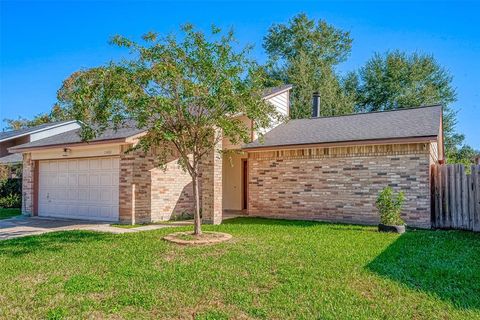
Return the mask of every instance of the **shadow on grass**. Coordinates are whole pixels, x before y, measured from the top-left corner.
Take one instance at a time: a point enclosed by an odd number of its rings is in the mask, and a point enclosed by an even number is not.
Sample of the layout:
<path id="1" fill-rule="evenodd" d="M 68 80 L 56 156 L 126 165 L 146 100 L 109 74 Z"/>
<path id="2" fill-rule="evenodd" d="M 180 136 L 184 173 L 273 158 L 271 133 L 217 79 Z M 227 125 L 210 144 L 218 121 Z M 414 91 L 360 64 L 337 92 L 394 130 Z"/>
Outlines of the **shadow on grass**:
<path id="1" fill-rule="evenodd" d="M 82 231 L 66 231 L 62 232 L 55 232 L 39 235 L 17 238 L 0 241 L 0 256 L 18 257 L 32 253 L 45 252 L 52 252 L 64 250 L 68 245 L 98 241 L 105 241 L 111 237 L 111 235 L 94 232 Z"/>
<path id="2" fill-rule="evenodd" d="M 383 252 L 367 265 L 367 269 L 377 274 L 404 284 L 410 288 L 434 295 L 460 309 L 480 309 L 480 234 L 458 231 L 411 231 L 401 236 Z"/>

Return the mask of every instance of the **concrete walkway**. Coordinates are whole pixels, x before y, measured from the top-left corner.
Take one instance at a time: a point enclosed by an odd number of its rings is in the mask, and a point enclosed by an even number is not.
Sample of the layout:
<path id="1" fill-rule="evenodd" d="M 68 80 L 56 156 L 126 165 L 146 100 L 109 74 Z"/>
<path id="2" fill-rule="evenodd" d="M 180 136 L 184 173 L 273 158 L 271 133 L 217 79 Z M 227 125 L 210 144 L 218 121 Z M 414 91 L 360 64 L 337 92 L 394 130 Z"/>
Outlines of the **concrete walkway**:
<path id="1" fill-rule="evenodd" d="M 152 230 L 169 227 L 176 226 L 175 224 L 162 225 L 158 224 L 153 225 L 149 225 L 133 228 L 122 228 L 111 226 L 110 223 L 104 222 L 97 222 L 77 220 L 43 218 L 35 217 L 19 216 L 13 218 L 0 220 L 0 240 L 4 240 L 9 239 L 58 231 L 77 230 L 85 230 L 101 232 L 107 232 L 117 234 L 129 233 Z"/>

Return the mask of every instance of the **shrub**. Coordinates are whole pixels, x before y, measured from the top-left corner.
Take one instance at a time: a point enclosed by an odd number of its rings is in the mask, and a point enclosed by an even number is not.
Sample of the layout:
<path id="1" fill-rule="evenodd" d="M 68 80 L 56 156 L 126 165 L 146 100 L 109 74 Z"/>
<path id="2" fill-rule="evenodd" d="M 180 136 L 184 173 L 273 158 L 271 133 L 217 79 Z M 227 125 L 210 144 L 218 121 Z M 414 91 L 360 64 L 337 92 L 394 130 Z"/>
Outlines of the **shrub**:
<path id="1" fill-rule="evenodd" d="M 21 206 L 21 196 L 18 194 L 10 194 L 4 197 L 0 197 L 0 208 L 20 208 Z"/>
<path id="2" fill-rule="evenodd" d="M 387 187 L 380 191 L 376 201 L 376 205 L 379 211 L 381 223 L 385 225 L 403 225 L 404 222 L 400 215 L 401 211 L 405 198 L 404 193 L 400 192 L 395 195 L 393 190 L 391 187 Z"/>
<path id="3" fill-rule="evenodd" d="M 9 195 L 14 194 L 19 195 L 21 198 L 22 188 L 22 183 L 21 179 L 15 178 L 6 178 L 8 179 L 4 179 L 0 180 L 0 198 L 3 198 Z"/>

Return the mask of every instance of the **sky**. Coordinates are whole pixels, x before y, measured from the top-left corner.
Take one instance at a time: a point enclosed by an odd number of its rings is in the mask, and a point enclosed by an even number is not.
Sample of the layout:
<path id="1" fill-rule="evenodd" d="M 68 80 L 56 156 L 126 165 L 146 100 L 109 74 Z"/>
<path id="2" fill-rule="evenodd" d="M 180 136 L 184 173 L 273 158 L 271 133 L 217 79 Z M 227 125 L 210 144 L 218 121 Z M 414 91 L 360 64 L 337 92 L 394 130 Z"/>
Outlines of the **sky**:
<path id="1" fill-rule="evenodd" d="M 440 1 L 368 2 L 360 1 L 346 2 L 304 1 L 268 1 L 264 2 L 246 1 L 241 2 L 223 1 L 206 2 L 196 1 L 181 2 L 107 1 L 62 1 L 44 2 L 8 1 L 0 0 L 0 119 L 21 117 L 30 118 L 37 114 L 49 111 L 56 100 L 56 93 L 64 79 L 77 70 L 98 66 L 126 55 L 125 50 L 109 46 L 108 41 L 113 35 L 120 34 L 136 39 L 148 31 L 156 31 L 162 34 L 176 32 L 181 24 L 189 22 L 206 31 L 214 24 L 224 29 L 233 28 L 241 45 L 254 44 L 252 55 L 260 62 L 267 60 L 262 45 L 263 37 L 273 23 L 285 23 L 297 13 L 304 12 L 311 18 L 323 19 L 338 28 L 349 31 L 353 40 L 352 50 L 348 60 L 337 67 L 340 73 L 357 70 L 376 52 L 383 53 L 387 51 L 399 49 L 408 53 L 418 52 L 432 54 L 443 67 L 451 73 L 458 100 L 452 106 L 458 113 L 457 131 L 465 134 L 467 143 L 480 151 L 480 18 L 480 2 Z M 0 130 L 6 126 L 2 121 Z"/>

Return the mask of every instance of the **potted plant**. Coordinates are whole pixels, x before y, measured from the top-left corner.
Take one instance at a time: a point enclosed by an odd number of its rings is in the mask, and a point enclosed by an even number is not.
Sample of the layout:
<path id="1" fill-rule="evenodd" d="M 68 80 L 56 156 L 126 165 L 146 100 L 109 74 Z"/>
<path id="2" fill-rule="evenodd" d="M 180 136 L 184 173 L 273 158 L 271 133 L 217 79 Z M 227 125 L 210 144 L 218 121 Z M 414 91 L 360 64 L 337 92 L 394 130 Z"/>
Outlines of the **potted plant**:
<path id="1" fill-rule="evenodd" d="M 405 199 L 404 193 L 400 192 L 395 195 L 393 190 L 391 187 L 387 187 L 380 191 L 376 201 L 376 205 L 379 211 L 380 219 L 380 223 L 378 226 L 378 230 L 381 232 L 386 232 L 405 233 L 405 224 L 403 220 L 400 215 L 401 209 Z"/>

